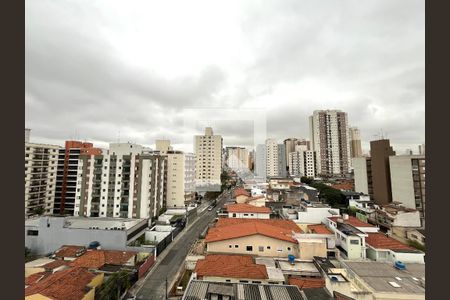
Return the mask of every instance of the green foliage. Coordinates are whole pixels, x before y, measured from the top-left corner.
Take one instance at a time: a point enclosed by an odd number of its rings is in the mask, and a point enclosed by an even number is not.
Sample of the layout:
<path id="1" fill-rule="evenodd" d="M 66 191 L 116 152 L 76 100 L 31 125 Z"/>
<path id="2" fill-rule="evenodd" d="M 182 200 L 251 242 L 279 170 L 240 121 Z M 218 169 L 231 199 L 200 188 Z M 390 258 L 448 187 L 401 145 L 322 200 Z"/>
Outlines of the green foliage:
<path id="1" fill-rule="evenodd" d="M 122 270 L 111 275 L 109 277 L 96 291 L 95 299 L 100 300 L 108 300 L 110 299 L 119 300 L 121 295 L 132 286 L 131 281 L 130 274 L 126 271 Z"/>
<path id="2" fill-rule="evenodd" d="M 426 252 L 426 246 L 419 243 L 420 242 L 414 241 L 409 241 L 408 243 L 410 246 L 415 248 L 423 252 Z"/>
<path id="3" fill-rule="evenodd" d="M 331 206 L 334 207 L 341 207 L 346 205 L 346 201 L 345 197 L 341 191 L 333 188 L 325 184 L 321 183 L 317 183 L 313 181 L 309 185 L 315 188 L 319 191 L 319 197 L 322 199 Z"/>
<path id="4" fill-rule="evenodd" d="M 165 213 L 167 209 L 165 208 L 167 207 L 162 207 L 159 211 L 159 215 L 161 215 Z"/>
<path id="5" fill-rule="evenodd" d="M 349 207 L 348 206 L 347 213 L 352 216 L 356 216 L 356 212 L 359 210 L 355 207 Z"/>
<path id="6" fill-rule="evenodd" d="M 314 182 L 315 181 L 311 178 L 307 177 L 301 177 L 301 179 L 300 179 L 302 183 L 308 184 L 308 185 Z"/>
<path id="7" fill-rule="evenodd" d="M 40 206 L 39 206 L 35 208 L 34 207 L 33 213 L 37 215 L 42 215 L 44 212 L 44 208 Z"/>

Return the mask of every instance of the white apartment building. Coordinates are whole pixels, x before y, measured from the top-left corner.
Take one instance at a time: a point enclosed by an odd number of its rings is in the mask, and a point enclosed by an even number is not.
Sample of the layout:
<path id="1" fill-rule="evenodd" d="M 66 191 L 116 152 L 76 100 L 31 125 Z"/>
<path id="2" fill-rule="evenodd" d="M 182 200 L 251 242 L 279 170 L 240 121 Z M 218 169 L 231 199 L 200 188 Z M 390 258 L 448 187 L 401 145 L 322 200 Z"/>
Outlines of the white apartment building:
<path id="1" fill-rule="evenodd" d="M 195 168 L 195 172 L 196 186 L 221 186 L 222 160 L 222 147 L 223 141 L 221 135 L 214 135 L 211 127 L 205 127 L 205 135 L 198 135 L 194 137 L 194 149 L 196 161 Z"/>
<path id="2" fill-rule="evenodd" d="M 26 136 L 25 149 L 25 218 L 26 218 L 38 213 L 49 214 L 53 213 L 54 199 L 56 184 L 56 180 L 58 157 L 58 152 L 61 147 L 56 145 L 50 145 L 33 143 L 29 143 L 29 130 Z"/>
<path id="3" fill-rule="evenodd" d="M 249 165 L 250 160 L 249 159 L 249 152 L 246 148 L 240 147 L 228 147 L 226 148 L 227 158 L 227 164 L 230 169 L 237 171 L 245 171 L 249 170 L 250 166 Z"/>
<path id="4" fill-rule="evenodd" d="M 347 113 L 336 110 L 316 110 L 310 118 L 310 129 L 311 141 L 313 149 L 316 153 L 317 159 L 317 173 L 320 175 L 330 176 L 347 174 L 350 170 L 350 153 L 349 132 L 347 118 Z"/>
<path id="5" fill-rule="evenodd" d="M 279 157 L 278 144 L 276 140 L 274 139 L 267 139 L 265 144 L 266 152 L 266 176 L 269 177 L 275 177 L 279 176 L 279 161 L 278 163 Z"/>
<path id="6" fill-rule="evenodd" d="M 255 172 L 254 172 L 256 176 L 265 180 L 266 176 L 266 148 L 265 144 L 259 144 L 256 146 L 255 157 Z"/>
<path id="7" fill-rule="evenodd" d="M 290 176 L 296 176 L 294 177 L 300 176 L 298 177 L 304 176 L 312 178 L 316 177 L 316 159 L 315 152 L 311 150 L 302 150 L 298 147 L 295 152 L 291 152 L 289 155 L 289 170 Z"/>
<path id="8" fill-rule="evenodd" d="M 392 200 L 396 202 L 400 202 L 404 207 L 419 210 L 421 214 L 422 221 L 424 224 L 426 200 L 425 191 L 425 164 L 426 160 L 424 155 L 401 155 L 399 156 L 390 156 L 389 159 L 391 182 Z"/>

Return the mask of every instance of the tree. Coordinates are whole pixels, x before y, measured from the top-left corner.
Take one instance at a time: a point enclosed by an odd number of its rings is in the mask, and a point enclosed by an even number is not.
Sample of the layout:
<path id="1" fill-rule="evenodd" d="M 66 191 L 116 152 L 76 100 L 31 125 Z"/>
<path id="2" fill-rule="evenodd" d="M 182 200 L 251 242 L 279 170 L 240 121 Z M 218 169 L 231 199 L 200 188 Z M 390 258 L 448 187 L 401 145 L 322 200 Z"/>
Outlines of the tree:
<path id="1" fill-rule="evenodd" d="M 107 300 L 111 299 L 118 300 L 120 299 L 120 295 L 122 294 L 132 286 L 131 282 L 130 273 L 126 271 L 122 270 L 115 273 L 110 276 L 100 287 L 97 291 L 96 295 L 96 299 L 101 300 Z"/>
<path id="2" fill-rule="evenodd" d="M 314 182 L 315 181 L 311 178 L 303 176 L 304 177 L 301 177 L 300 181 L 303 183 L 308 184 L 308 185 Z"/>
<path id="3" fill-rule="evenodd" d="M 44 208 L 40 206 L 39 206 L 35 208 L 34 207 L 33 213 L 37 215 L 42 215 L 44 212 Z"/>

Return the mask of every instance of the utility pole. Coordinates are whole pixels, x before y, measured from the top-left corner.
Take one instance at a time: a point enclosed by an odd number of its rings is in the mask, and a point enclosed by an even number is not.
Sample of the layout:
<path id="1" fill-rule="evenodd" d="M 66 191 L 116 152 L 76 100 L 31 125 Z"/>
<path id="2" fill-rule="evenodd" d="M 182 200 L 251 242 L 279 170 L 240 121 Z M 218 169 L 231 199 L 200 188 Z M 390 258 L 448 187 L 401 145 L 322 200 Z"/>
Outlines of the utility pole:
<path id="1" fill-rule="evenodd" d="M 167 300 L 168 298 L 168 285 L 167 278 L 166 276 L 165 285 L 166 292 L 165 295 L 165 299 Z"/>

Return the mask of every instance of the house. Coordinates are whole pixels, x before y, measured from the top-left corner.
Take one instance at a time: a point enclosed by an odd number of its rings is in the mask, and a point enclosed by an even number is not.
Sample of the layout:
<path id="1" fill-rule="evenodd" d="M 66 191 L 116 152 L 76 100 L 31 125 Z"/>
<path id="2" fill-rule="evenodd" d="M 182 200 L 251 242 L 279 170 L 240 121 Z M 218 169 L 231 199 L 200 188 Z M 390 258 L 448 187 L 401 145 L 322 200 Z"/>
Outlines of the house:
<path id="1" fill-rule="evenodd" d="M 80 267 L 100 272 L 107 273 L 113 273 L 122 269 L 133 269 L 136 265 L 138 259 L 137 256 L 138 252 L 127 251 L 103 250 L 87 250 L 82 256 L 72 261 L 69 265 L 73 267 Z"/>
<path id="2" fill-rule="evenodd" d="M 259 207 L 244 203 L 240 203 L 238 204 L 230 204 L 225 207 L 228 213 L 228 217 L 231 218 L 247 218 L 266 219 L 270 219 L 271 209 L 267 207 Z"/>
<path id="3" fill-rule="evenodd" d="M 245 254 L 274 257 L 286 257 L 290 254 L 297 256 L 299 252 L 297 240 L 293 237 L 293 233 L 302 231 L 294 222 L 287 220 L 249 219 L 219 219 L 215 227 L 209 229 L 205 239 L 208 253 L 224 253 Z M 247 220 L 245 221 L 234 221 L 230 222 L 226 220 Z"/>
<path id="4" fill-rule="evenodd" d="M 254 196 L 247 198 L 246 203 L 253 206 L 261 207 L 265 207 L 266 202 L 266 198 L 264 195 L 260 195 L 258 196 Z"/>
<path id="5" fill-rule="evenodd" d="M 25 299 L 28 300 L 83 300 L 94 300 L 95 294 L 95 289 L 103 283 L 104 274 L 95 274 L 90 272 L 84 268 L 75 267 L 49 275 L 35 282 L 25 289 Z"/>
<path id="6" fill-rule="evenodd" d="M 233 191 L 233 196 L 235 199 L 236 203 L 245 203 L 246 199 L 250 197 L 251 196 L 249 192 L 242 188 L 238 188 Z"/>
<path id="7" fill-rule="evenodd" d="M 367 237 L 367 231 L 371 232 L 373 231 L 377 232 L 378 228 L 370 224 L 361 221 L 351 216 L 345 215 L 342 217 L 328 217 L 328 228 L 335 233 L 336 246 L 347 259 L 366 259 L 366 252 L 365 237 Z"/>
<path id="8" fill-rule="evenodd" d="M 424 246 L 425 246 L 425 230 L 423 229 L 411 229 L 413 230 L 408 230 L 406 233 L 407 239 L 411 241 L 414 241 Z"/>
<path id="9" fill-rule="evenodd" d="M 424 259 L 425 253 L 417 250 L 390 237 L 389 237 L 382 233 L 368 233 L 368 236 L 366 237 L 367 257 L 373 260 L 378 261 L 388 261 L 392 263 L 399 261 L 406 263 L 418 263 L 425 264 Z"/>
<path id="10" fill-rule="evenodd" d="M 280 284 L 284 283 L 284 276 L 270 276 L 273 274 L 269 273 L 265 265 L 255 263 L 253 256 L 243 255 L 224 255 L 208 254 L 205 259 L 198 260 L 194 271 L 194 278 L 209 281 L 219 282 L 248 283 L 271 283 Z"/>
<path id="11" fill-rule="evenodd" d="M 381 209 L 377 209 L 369 215 L 369 221 L 377 225 L 386 231 L 393 231 L 397 228 L 417 228 L 421 227 L 420 214 L 418 210 L 411 209 L 395 203 L 387 205 L 383 206 L 382 205 Z"/>
<path id="12" fill-rule="evenodd" d="M 59 248 L 59 249 L 55 251 L 52 257 L 56 259 L 58 259 L 68 261 L 72 261 L 84 254 L 86 250 L 86 247 L 82 246 L 70 245 L 64 245 Z"/>
<path id="13" fill-rule="evenodd" d="M 315 225 L 307 225 L 305 233 L 295 233 L 294 236 L 297 240 L 299 245 L 299 253 L 298 258 L 302 260 L 313 260 L 314 256 L 325 257 L 337 257 L 339 252 L 336 248 L 335 234 L 327 228 L 322 224 L 317 224 Z"/>
<path id="14" fill-rule="evenodd" d="M 339 209 L 335 209 L 330 207 L 329 205 L 318 202 L 312 202 L 302 201 L 297 211 L 297 216 L 296 223 L 305 224 L 315 224 L 326 223 L 326 218 L 339 215 L 340 213 Z"/>
<path id="15" fill-rule="evenodd" d="M 74 217 L 52 216 L 42 216 L 37 218 L 29 219 L 25 220 L 25 246 L 29 248 L 33 254 L 40 255 L 46 255 L 52 253 L 64 245 L 70 245 L 85 246 L 94 241 L 98 241 L 102 247 L 109 249 L 122 251 L 127 249 L 127 244 L 137 238 L 148 226 L 148 219 L 110 218 L 96 218 Z"/>

